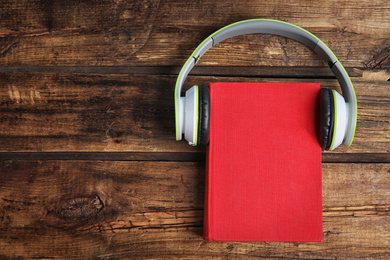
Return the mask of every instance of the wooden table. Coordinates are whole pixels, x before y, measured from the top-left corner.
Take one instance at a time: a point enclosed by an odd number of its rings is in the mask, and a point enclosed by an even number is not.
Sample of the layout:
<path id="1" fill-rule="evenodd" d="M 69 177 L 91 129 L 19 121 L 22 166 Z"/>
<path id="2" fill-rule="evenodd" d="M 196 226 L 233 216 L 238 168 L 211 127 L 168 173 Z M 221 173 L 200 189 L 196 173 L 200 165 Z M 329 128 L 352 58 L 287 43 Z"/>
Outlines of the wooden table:
<path id="1" fill-rule="evenodd" d="M 0 258 L 84 258 L 103 259 L 132 258 L 272 258 L 352 259 L 361 258 L 390 258 L 390 109 L 390 4 L 389 0 L 291 1 L 214 1 L 208 0 L 196 1 L 48 0 L 22 1 L 0 0 L 0 150 Z M 314 33 L 331 48 L 350 74 L 356 89 L 359 110 L 355 141 L 350 148 L 342 147 L 332 152 L 323 152 L 323 212 L 324 243 L 270 243 L 208 242 L 202 240 L 205 163 L 205 149 L 190 147 L 184 142 L 176 142 L 174 131 L 174 83 L 180 67 L 197 45 L 212 32 L 230 23 L 249 18 L 273 18 L 296 24 Z M 322 86 L 339 89 L 338 83 L 325 65 L 311 50 L 292 40 L 271 35 L 246 35 L 227 40 L 219 44 L 203 57 L 186 82 L 187 86 L 215 81 L 253 81 L 320 82 Z"/>

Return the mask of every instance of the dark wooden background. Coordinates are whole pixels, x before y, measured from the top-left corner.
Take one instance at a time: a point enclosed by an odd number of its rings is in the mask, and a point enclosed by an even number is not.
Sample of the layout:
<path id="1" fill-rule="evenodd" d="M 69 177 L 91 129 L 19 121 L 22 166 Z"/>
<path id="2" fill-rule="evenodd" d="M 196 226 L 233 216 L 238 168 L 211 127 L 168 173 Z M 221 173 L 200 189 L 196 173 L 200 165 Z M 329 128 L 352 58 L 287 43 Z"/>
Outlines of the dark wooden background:
<path id="1" fill-rule="evenodd" d="M 147 258 L 241 258 L 245 257 L 333 259 L 390 258 L 390 115 L 390 4 L 389 0 L 289 1 L 213 1 L 209 0 L 193 1 L 53 0 L 0 0 L 0 258 L 75 258 L 86 259 Z M 202 240 L 205 163 L 205 149 L 189 147 L 185 142 L 175 142 L 173 93 L 175 80 L 180 68 L 195 47 L 212 32 L 230 23 L 251 18 L 279 19 L 296 24 L 314 33 L 331 48 L 350 74 L 356 89 L 359 111 L 355 140 L 350 148 L 342 147 L 332 152 L 323 152 L 323 189 L 324 243 L 270 243 L 208 242 Z M 211 81 L 257 81 L 320 82 L 324 87 L 338 88 L 338 83 L 325 65 L 311 50 L 292 40 L 271 35 L 246 35 L 227 40 L 219 44 L 204 56 L 185 84 L 206 84 Z"/>

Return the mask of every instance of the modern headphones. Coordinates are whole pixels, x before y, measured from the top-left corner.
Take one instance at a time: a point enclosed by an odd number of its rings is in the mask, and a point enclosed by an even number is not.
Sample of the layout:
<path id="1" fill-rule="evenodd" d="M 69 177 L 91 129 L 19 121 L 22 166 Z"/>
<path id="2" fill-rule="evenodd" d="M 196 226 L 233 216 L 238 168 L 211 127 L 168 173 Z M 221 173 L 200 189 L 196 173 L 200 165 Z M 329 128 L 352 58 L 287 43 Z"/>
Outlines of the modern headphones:
<path id="1" fill-rule="evenodd" d="M 351 81 L 345 69 L 334 54 L 319 38 L 302 28 L 286 22 L 276 20 L 262 19 L 253 19 L 237 22 L 226 26 L 215 32 L 208 37 L 196 48 L 180 70 L 175 87 L 175 110 L 176 140 L 181 140 L 183 135 L 190 145 L 207 145 L 209 141 L 210 101 L 209 91 L 207 86 L 199 86 L 195 85 L 186 91 L 185 97 L 181 97 L 181 89 L 188 74 L 198 61 L 211 47 L 224 40 L 235 36 L 256 33 L 264 33 L 282 36 L 296 40 L 307 46 L 315 52 L 324 60 L 336 77 L 341 87 L 343 96 L 336 91 L 323 88 L 320 91 L 320 117 L 320 144 L 323 150 L 332 150 L 341 144 L 348 146 L 352 144 L 356 128 L 357 114 L 357 104 L 356 95 Z"/>

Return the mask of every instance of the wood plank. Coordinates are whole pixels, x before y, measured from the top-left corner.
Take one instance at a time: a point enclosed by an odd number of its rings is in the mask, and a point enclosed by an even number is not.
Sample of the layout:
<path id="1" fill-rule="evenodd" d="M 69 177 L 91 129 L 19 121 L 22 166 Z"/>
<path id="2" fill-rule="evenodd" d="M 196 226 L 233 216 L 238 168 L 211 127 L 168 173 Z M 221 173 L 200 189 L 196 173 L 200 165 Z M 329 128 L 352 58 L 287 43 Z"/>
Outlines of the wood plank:
<path id="1" fill-rule="evenodd" d="M 323 164 L 323 195 L 324 243 L 248 243 L 230 242 L 222 243 L 208 242 L 201 239 L 203 215 L 204 163 L 152 162 L 49 161 L 0 161 L 0 251 L 2 257 L 26 257 L 31 258 L 38 257 L 117 258 L 121 257 L 138 258 L 152 258 L 183 257 L 187 258 L 214 257 L 220 258 L 233 257 L 303 258 L 316 259 L 345 258 L 351 259 L 362 258 L 374 258 L 385 259 L 390 257 L 390 226 L 388 221 L 390 208 L 389 171 L 389 164 Z"/>
<path id="2" fill-rule="evenodd" d="M 388 35 L 390 27 L 390 18 L 387 14 L 390 9 L 390 1 L 384 0 L 313 1 L 308 4 L 305 0 L 291 1 L 275 0 L 270 6 L 269 2 L 244 0 L 238 4 L 233 0 L 228 0 L 223 3 L 207 0 L 192 2 L 172 0 L 168 1 L 153 0 L 143 1 L 63 1 L 57 0 L 23 1 L 2 0 L 0 14 L 0 62 L 4 65 L 66 65 L 113 66 L 117 65 L 148 66 L 181 66 L 198 44 L 211 33 L 230 23 L 246 19 L 261 18 L 279 19 L 299 25 L 315 34 L 331 48 L 346 67 L 389 68 L 388 49 L 390 43 Z M 293 41 L 267 35 L 251 35 L 237 37 L 219 44 L 201 60 L 201 65 L 260 66 L 321 66 L 323 62 L 305 47 Z"/>
<path id="3" fill-rule="evenodd" d="M 5 152 L 193 152 L 204 151 L 204 148 L 189 147 L 185 142 L 174 142 L 174 106 L 173 95 L 175 76 L 153 75 L 94 75 L 74 74 L 0 73 L 2 88 L 0 95 L 0 151 Z M 388 115 L 390 88 L 389 81 L 353 78 L 358 100 L 358 122 L 354 144 L 349 148 L 343 147 L 335 150 L 335 153 L 389 153 L 390 120 Z M 326 87 L 337 88 L 337 81 L 333 79 L 278 79 L 247 77 L 207 77 L 193 76 L 188 78 L 186 85 L 201 84 L 220 81 L 278 81 L 319 82 Z"/>

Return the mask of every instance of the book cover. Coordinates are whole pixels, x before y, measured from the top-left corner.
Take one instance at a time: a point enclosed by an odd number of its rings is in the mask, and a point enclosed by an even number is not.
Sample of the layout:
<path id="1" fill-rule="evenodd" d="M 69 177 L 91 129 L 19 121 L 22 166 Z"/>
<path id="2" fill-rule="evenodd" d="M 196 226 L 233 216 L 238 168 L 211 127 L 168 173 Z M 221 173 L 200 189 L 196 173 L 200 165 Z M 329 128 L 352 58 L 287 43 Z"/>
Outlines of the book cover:
<path id="1" fill-rule="evenodd" d="M 322 196 L 321 151 L 317 135 L 319 124 L 319 83 L 210 83 L 210 141 L 207 152 L 204 233 L 205 240 L 227 241 L 322 241 Z"/>

